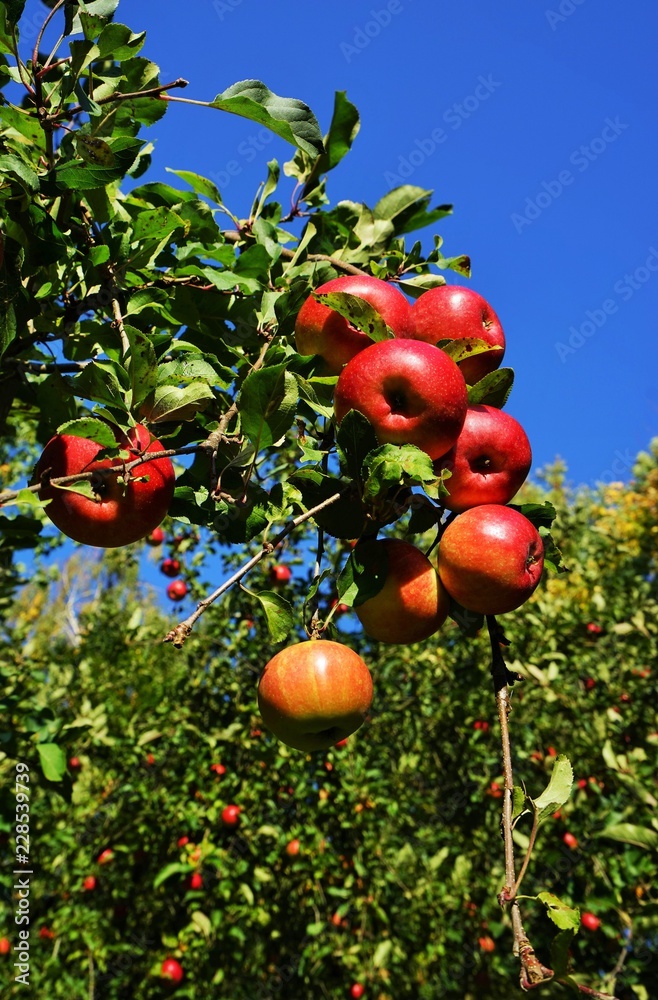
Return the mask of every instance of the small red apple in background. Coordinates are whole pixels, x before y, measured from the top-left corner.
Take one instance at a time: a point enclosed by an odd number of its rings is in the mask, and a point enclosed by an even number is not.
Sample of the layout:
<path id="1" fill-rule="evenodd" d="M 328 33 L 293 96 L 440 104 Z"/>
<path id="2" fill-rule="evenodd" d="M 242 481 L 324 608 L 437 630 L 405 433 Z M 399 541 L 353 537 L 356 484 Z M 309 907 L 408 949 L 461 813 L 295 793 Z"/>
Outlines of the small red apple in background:
<path id="1" fill-rule="evenodd" d="M 490 727 L 488 721 L 484 720 L 476 720 L 473 725 L 473 728 L 484 732 L 488 732 Z"/>
<path id="2" fill-rule="evenodd" d="M 55 936 L 54 932 L 46 926 L 40 928 L 38 933 L 40 939 L 45 940 L 53 940 Z"/>
<path id="3" fill-rule="evenodd" d="M 97 887 L 97 880 L 95 876 L 91 875 L 86 877 L 83 881 L 83 889 L 86 891 L 94 891 Z"/>
<path id="4" fill-rule="evenodd" d="M 235 827 L 239 824 L 241 809 L 239 806 L 233 804 L 225 807 L 222 812 L 221 819 L 225 826 L 231 827 Z"/>
<path id="5" fill-rule="evenodd" d="M 512 508 L 498 505 L 481 505 L 462 512 L 446 529 L 440 543 L 438 557 L 438 573 L 447 591 L 458 603 L 468 610 L 486 615 L 495 615 L 510 612 L 525 603 L 538 585 L 542 574 L 544 553 L 542 540 L 537 530 L 526 517 Z"/>
<path id="6" fill-rule="evenodd" d="M 112 849 L 108 848 L 100 853 L 97 859 L 98 864 L 103 865 L 109 864 L 114 858 L 114 853 Z"/>
<path id="7" fill-rule="evenodd" d="M 156 527 L 148 536 L 146 540 L 149 545 L 154 546 L 159 546 L 163 543 L 165 539 L 165 535 L 164 530 L 160 527 Z"/>
<path id="8" fill-rule="evenodd" d="M 331 923 L 336 927 L 340 927 L 342 922 L 342 918 L 338 912 L 335 912 L 331 918 Z"/>
<path id="9" fill-rule="evenodd" d="M 494 798 L 498 798 L 502 797 L 503 793 L 503 789 L 499 783 L 494 781 L 495 782 L 491 782 L 487 790 L 487 794 Z"/>
<path id="10" fill-rule="evenodd" d="M 572 849 L 576 849 L 578 846 L 578 840 L 573 834 L 569 832 L 564 832 L 562 839 L 566 846 Z"/>
<path id="11" fill-rule="evenodd" d="M 199 890 L 203 888 L 203 878 L 201 874 L 197 872 L 191 874 L 188 878 L 186 882 L 186 886 L 188 890 Z"/>
<path id="12" fill-rule="evenodd" d="M 460 362 L 460 367 L 467 383 L 473 385 L 489 373 L 500 367 L 505 353 L 505 336 L 499 319 L 487 301 L 472 289 L 456 286 L 443 285 L 429 290 L 419 297 L 414 304 L 412 311 L 415 327 L 414 338 L 433 344 L 445 339 L 477 338 L 488 343 L 493 349 Z"/>
<path id="13" fill-rule="evenodd" d="M 172 600 L 177 602 L 184 599 L 188 592 L 187 584 L 182 580 L 175 580 L 167 586 L 166 591 L 168 597 Z"/>
<path id="14" fill-rule="evenodd" d="M 345 364 L 361 351 L 373 343 L 369 336 L 350 324 L 349 320 L 318 301 L 311 295 L 305 301 L 298 314 L 295 327 L 296 350 L 303 355 L 318 355 L 322 357 L 327 374 L 338 375 Z M 360 297 L 373 306 L 397 337 L 413 337 L 413 325 L 411 304 L 393 284 L 371 276 L 349 276 L 337 277 L 317 288 L 315 293 L 324 294 L 338 292 L 347 293 Z"/>
<path id="15" fill-rule="evenodd" d="M 48 473 L 51 479 L 86 472 L 99 471 L 98 483 L 91 482 L 97 494 L 95 500 L 69 490 L 46 485 L 39 493 L 40 498 L 52 500 L 45 509 L 50 520 L 69 538 L 87 545 L 102 547 L 117 547 L 126 545 L 146 537 L 165 518 L 173 497 L 175 478 L 173 466 L 168 457 L 147 461 L 131 470 L 127 484 L 118 480 L 122 465 L 119 459 L 94 460 L 102 448 L 92 440 L 65 434 L 51 437 L 36 465 L 34 475 L 35 482 Z M 118 444 L 130 453 L 127 461 L 135 460 L 144 454 L 156 456 L 165 449 L 143 425 L 137 425 L 124 436 L 118 430 L 114 432 Z M 107 473 L 109 467 L 114 467 L 117 472 Z"/>
<path id="16" fill-rule="evenodd" d="M 219 763 L 215 763 L 210 766 L 210 770 L 212 771 L 219 777 L 223 776 L 226 772 L 226 768 L 223 764 Z"/>
<path id="17" fill-rule="evenodd" d="M 293 857 L 299 854 L 301 848 L 301 844 L 299 840 L 295 838 L 287 844 L 285 849 L 288 856 Z"/>
<path id="18" fill-rule="evenodd" d="M 189 837 L 184 835 L 179 838 L 178 837 L 177 844 L 178 848 L 182 848 L 188 844 L 189 842 Z"/>
<path id="19" fill-rule="evenodd" d="M 488 935 L 484 935 L 478 938 L 478 942 L 480 949 L 486 953 L 492 953 L 495 949 L 495 943 L 493 939 Z"/>
<path id="20" fill-rule="evenodd" d="M 179 560 L 171 558 L 167 558 L 160 564 L 160 571 L 165 575 L 171 577 L 175 577 L 180 574 L 181 566 Z"/>
<path id="21" fill-rule="evenodd" d="M 460 512 L 481 504 L 506 504 L 514 497 L 526 479 L 531 467 L 532 457 L 530 442 L 521 425 L 505 411 L 486 405 L 474 405 L 468 407 L 464 424 L 457 441 L 449 452 L 435 463 L 437 474 L 447 468 L 452 476 L 445 482 L 450 496 L 441 498 L 441 503 L 449 510 Z"/>
<path id="22" fill-rule="evenodd" d="M 350 996 L 355 1000 L 359 1000 L 364 996 L 365 992 L 365 988 L 361 983 L 356 983 L 351 986 L 350 991 Z"/>
<path id="23" fill-rule="evenodd" d="M 338 602 L 337 598 L 333 598 L 330 607 L 331 610 L 335 609 L 334 614 L 334 618 L 347 613 L 350 611 L 350 607 L 346 604 Z"/>
<path id="24" fill-rule="evenodd" d="M 184 972 L 182 967 L 179 962 L 172 958 L 168 958 L 163 961 L 161 968 L 161 977 L 167 979 L 176 984 L 179 984 L 184 979 Z"/>
<path id="25" fill-rule="evenodd" d="M 594 931 L 598 930 L 601 924 L 600 919 L 594 914 L 586 910 L 581 916 L 581 923 L 587 930 Z"/>
<path id="26" fill-rule="evenodd" d="M 156 760 L 155 756 L 151 753 L 148 753 L 145 759 L 145 762 L 147 766 L 152 766 L 155 764 Z"/>
<path id="27" fill-rule="evenodd" d="M 591 635 L 595 637 L 602 635 L 604 631 L 603 627 L 596 623 L 591 622 L 586 625 L 587 632 Z"/>
<path id="28" fill-rule="evenodd" d="M 342 371 L 335 388 L 335 412 L 338 423 L 353 409 L 359 411 L 370 421 L 380 444 L 414 444 L 435 460 L 446 453 L 456 441 L 463 426 L 468 402 L 466 384 L 460 371 L 449 356 L 432 345 L 413 340 L 393 339 L 372 344 L 351 360 Z"/>
<path id="29" fill-rule="evenodd" d="M 265 724 L 284 744 L 303 751 L 327 749 L 343 738 L 350 735 L 361 726 L 371 705 L 373 693 L 372 677 L 364 661 L 350 648 L 334 641 L 318 639 L 299 643 L 281 650 L 266 665 L 258 685 L 258 705 Z"/>
<path id="30" fill-rule="evenodd" d="M 3 936 L 0 940 L 0 955 L 4 956 L 10 952 L 11 946 L 9 939 Z"/>
<path id="31" fill-rule="evenodd" d="M 582 778 L 584 779 L 579 779 L 577 782 L 577 787 L 582 790 L 586 789 L 588 784 L 588 783 L 587 779 Z"/>
<path id="32" fill-rule="evenodd" d="M 386 564 L 386 577 L 383 586 L 377 594 L 354 609 L 366 633 L 375 640 L 393 644 L 405 644 L 423 640 L 436 633 L 448 617 L 449 598 L 434 567 L 426 556 L 415 546 L 403 540 L 387 538 L 360 544 L 355 551 L 356 558 L 374 566 Z"/>
<path id="33" fill-rule="evenodd" d="M 596 680 L 591 677 L 587 677 L 584 681 L 584 686 L 587 691 L 591 691 L 596 685 Z"/>
<path id="34" fill-rule="evenodd" d="M 554 746 L 548 746 L 547 751 L 547 756 L 553 757 L 557 756 L 557 752 Z"/>
<path id="35" fill-rule="evenodd" d="M 348 745 L 348 738 L 345 738 L 341 740 L 334 744 L 334 749 L 341 749 Z"/>
<path id="36" fill-rule="evenodd" d="M 283 584 L 289 582 L 292 576 L 292 573 L 289 567 L 283 564 L 276 564 L 270 568 L 270 577 L 273 583 L 278 584 Z"/>
<path id="37" fill-rule="evenodd" d="M 69 768 L 73 771 L 77 771 L 81 769 L 82 765 L 80 759 L 76 756 L 74 756 L 69 759 L 68 764 Z"/>

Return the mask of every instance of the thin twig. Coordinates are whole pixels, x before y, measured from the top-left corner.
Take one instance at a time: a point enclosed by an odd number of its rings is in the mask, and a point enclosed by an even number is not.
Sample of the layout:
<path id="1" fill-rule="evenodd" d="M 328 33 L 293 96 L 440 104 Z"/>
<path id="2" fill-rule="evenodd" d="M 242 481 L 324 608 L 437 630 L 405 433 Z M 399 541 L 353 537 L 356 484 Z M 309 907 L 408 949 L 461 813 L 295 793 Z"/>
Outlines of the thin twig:
<path id="1" fill-rule="evenodd" d="M 181 77 L 167 84 L 136 92 L 124 93 L 117 90 L 112 94 L 94 101 L 98 106 L 102 105 L 136 99 L 143 98 L 164 96 L 165 91 L 175 88 L 184 88 L 190 82 Z M 58 121 L 63 118 L 67 119 L 71 118 L 85 110 L 81 105 L 58 112 L 50 121 Z"/>
<path id="2" fill-rule="evenodd" d="M 303 523 L 338 500 L 342 496 L 344 491 L 339 491 L 306 512 L 291 520 L 271 542 L 264 543 L 262 549 L 256 554 L 208 597 L 201 601 L 193 613 L 169 632 L 163 641 L 172 643 L 177 648 L 181 648 L 190 634 L 195 623 L 208 608 L 231 587 L 240 580 L 266 556 L 271 554 L 288 535 Z"/>
<path id="3" fill-rule="evenodd" d="M 326 262 L 332 265 L 337 269 L 356 276 L 365 276 L 372 277 L 371 272 L 366 271 L 344 261 L 336 257 L 324 254 L 308 254 L 307 259 L 311 261 Z M 244 236 L 240 232 L 232 230 L 223 231 L 222 235 L 228 243 L 235 244 L 243 242 Z M 288 260 L 292 260 L 295 256 L 295 252 L 285 247 L 281 249 L 281 257 Z"/>

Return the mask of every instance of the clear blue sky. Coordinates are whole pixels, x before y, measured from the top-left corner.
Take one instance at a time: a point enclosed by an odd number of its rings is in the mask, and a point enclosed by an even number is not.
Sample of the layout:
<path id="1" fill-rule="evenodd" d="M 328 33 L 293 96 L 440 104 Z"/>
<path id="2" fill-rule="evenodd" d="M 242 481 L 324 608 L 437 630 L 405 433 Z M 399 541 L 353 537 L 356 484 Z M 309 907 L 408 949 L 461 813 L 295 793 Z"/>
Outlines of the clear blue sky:
<path id="1" fill-rule="evenodd" d="M 362 114 L 362 128 L 351 154 L 331 176 L 329 196 L 373 203 L 390 187 L 405 181 L 434 190 L 436 201 L 454 203 L 454 215 L 438 224 L 446 254 L 467 252 L 474 262 L 471 286 L 488 299 L 501 317 L 508 341 L 507 362 L 516 369 L 517 382 L 507 409 L 523 423 L 532 441 L 536 468 L 562 455 L 575 483 L 628 478 L 630 458 L 658 433 L 658 217 L 656 191 L 658 79 L 655 68 L 658 7 L 651 3 L 625 4 L 620 0 L 551 0 L 493 4 L 486 0 L 459 5 L 426 0 L 353 0 L 343 3 L 293 3 L 288 0 L 203 0 L 177 4 L 153 0 L 122 0 L 115 19 L 148 32 L 144 53 L 159 63 L 166 81 L 181 75 L 191 81 L 184 96 L 208 100 L 237 80 L 258 77 L 277 93 L 306 100 L 327 130 L 336 90 L 344 90 Z M 178 105 L 150 132 L 157 146 L 151 178 L 166 178 L 165 166 L 190 169 L 216 179 L 226 201 L 237 214 L 246 214 L 268 158 L 288 159 L 291 148 L 277 138 L 265 143 L 254 124 L 219 112 Z M 39 0 L 28 0 L 27 15 L 45 10 Z"/>

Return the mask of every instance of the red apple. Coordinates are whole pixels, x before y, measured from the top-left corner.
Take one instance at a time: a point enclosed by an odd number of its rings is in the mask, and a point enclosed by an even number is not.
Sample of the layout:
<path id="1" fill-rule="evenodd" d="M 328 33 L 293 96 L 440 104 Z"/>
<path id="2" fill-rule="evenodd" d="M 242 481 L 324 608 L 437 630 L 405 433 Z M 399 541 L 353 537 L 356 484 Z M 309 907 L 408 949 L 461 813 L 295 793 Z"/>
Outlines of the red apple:
<path id="1" fill-rule="evenodd" d="M 349 739 L 345 738 L 341 740 L 334 744 L 334 748 L 337 749 L 341 749 L 348 745 L 348 740 Z"/>
<path id="2" fill-rule="evenodd" d="M 576 837 L 571 833 L 567 831 L 563 835 L 562 839 L 565 845 L 571 849 L 576 849 L 578 846 L 578 841 Z"/>
<path id="3" fill-rule="evenodd" d="M 490 727 L 488 721 L 482 720 L 476 720 L 473 725 L 473 728 L 484 732 L 488 732 Z"/>
<path id="4" fill-rule="evenodd" d="M 581 916 L 581 923 L 587 930 L 594 931 L 598 930 L 601 924 L 600 919 L 594 914 L 586 910 Z"/>
<path id="5" fill-rule="evenodd" d="M 114 857 L 114 853 L 112 849 L 107 848 L 101 852 L 97 859 L 97 863 L 101 865 L 105 865 L 111 862 Z"/>
<path id="6" fill-rule="evenodd" d="M 39 938 L 43 940 L 53 940 L 55 936 L 54 932 L 46 926 L 42 926 L 39 931 Z"/>
<path id="7" fill-rule="evenodd" d="M 289 567 L 283 564 L 278 564 L 270 567 L 270 576 L 272 581 L 276 584 L 281 584 L 289 582 L 292 576 L 292 573 Z"/>
<path id="8" fill-rule="evenodd" d="M 301 847 L 301 842 L 297 839 L 293 839 L 287 844 L 285 849 L 288 856 L 293 857 L 299 854 Z"/>
<path id="9" fill-rule="evenodd" d="M 148 753 L 146 757 L 145 762 L 147 766 L 151 766 L 155 764 L 156 759 L 155 757 L 152 753 Z"/>
<path id="10" fill-rule="evenodd" d="M 602 635 L 604 631 L 603 627 L 596 623 L 589 622 L 586 627 L 589 634 L 595 637 Z"/>
<path id="11" fill-rule="evenodd" d="M 306 299 L 298 314 L 295 327 L 296 350 L 303 355 L 320 355 L 323 359 L 327 374 L 339 374 L 344 365 L 361 351 L 373 343 L 369 336 L 350 324 L 349 320 L 325 305 L 320 303 L 311 295 Z M 413 337 L 412 305 L 393 284 L 371 276 L 349 276 L 337 277 L 319 287 L 315 292 L 324 294 L 338 292 L 347 293 L 360 297 L 373 306 L 397 337 Z"/>
<path id="12" fill-rule="evenodd" d="M 84 544 L 101 547 L 120 547 L 146 537 L 164 518 L 172 501 L 175 481 L 173 465 L 168 457 L 145 462 L 131 470 L 127 484 L 118 478 L 124 463 L 119 459 L 93 461 L 102 449 L 95 441 L 70 435 L 54 435 L 47 444 L 35 468 L 35 481 L 46 475 L 55 478 L 86 472 L 98 472 L 97 479 L 91 481 L 95 499 L 61 488 L 46 485 L 39 491 L 40 498 L 52 500 L 45 509 L 50 520 L 67 536 Z M 118 431 L 114 432 L 118 444 L 129 453 L 129 462 L 145 454 L 154 455 L 165 450 L 143 425 L 137 425 L 124 436 Z"/>
<path id="13" fill-rule="evenodd" d="M 525 431 L 517 421 L 504 411 L 488 405 L 473 405 L 468 408 L 463 428 L 455 444 L 450 451 L 436 462 L 436 470 L 448 469 L 452 475 L 446 483 L 450 495 L 440 500 L 447 509 L 458 512 L 483 504 L 507 504 L 517 492 L 527 477 L 532 461 L 531 447 Z"/>
<path id="14" fill-rule="evenodd" d="M 500 505 L 481 505 L 463 512 L 446 528 L 440 543 L 438 557 L 438 573 L 447 591 L 458 603 L 468 610 L 485 615 L 495 615 L 510 612 L 525 603 L 538 585 L 543 567 L 543 544 L 537 529 L 519 511 Z"/>
<path id="15" fill-rule="evenodd" d="M 167 558 L 160 564 L 160 571 L 165 575 L 171 577 L 175 577 L 180 574 L 181 566 L 179 560 L 171 558 Z"/>
<path id="16" fill-rule="evenodd" d="M 156 527 L 148 536 L 146 540 L 148 544 L 154 546 L 158 546 L 162 544 L 165 538 L 165 533 L 161 527 Z"/>
<path id="17" fill-rule="evenodd" d="M 437 632 L 446 619 L 449 608 L 449 598 L 431 562 L 418 548 L 405 541 L 389 538 L 363 543 L 355 550 L 355 556 L 375 565 L 380 561 L 387 566 L 385 584 L 376 595 L 354 609 L 367 634 L 377 641 L 394 644 L 405 644 L 420 641 Z"/>
<path id="18" fill-rule="evenodd" d="M 182 580 L 175 580 L 167 586 L 166 591 L 168 597 L 172 600 L 177 602 L 184 599 L 188 591 L 187 584 Z"/>
<path id="19" fill-rule="evenodd" d="M 201 874 L 197 872 L 195 872 L 188 877 L 186 885 L 188 890 L 199 890 L 203 888 L 203 878 Z"/>
<path id="20" fill-rule="evenodd" d="M 478 938 L 478 943 L 481 950 L 487 953 L 492 953 L 495 949 L 495 943 L 493 939 L 488 935 L 484 935 Z"/>
<path id="21" fill-rule="evenodd" d="M 350 996 L 355 1000 L 359 1000 L 364 996 L 365 992 L 365 988 L 361 983 L 356 983 L 351 986 L 350 991 Z"/>
<path id="22" fill-rule="evenodd" d="M 11 946 L 9 939 L 3 936 L 0 940 L 0 955 L 4 956 L 10 952 Z"/>
<path id="23" fill-rule="evenodd" d="M 167 979 L 175 984 L 179 984 L 184 979 L 184 972 L 182 967 L 179 962 L 172 958 L 168 958 L 163 961 L 161 968 L 161 977 Z"/>
<path id="24" fill-rule="evenodd" d="M 501 365 L 505 351 L 505 335 L 496 313 L 482 296 L 467 287 L 445 285 L 428 290 L 415 301 L 412 311 L 415 327 L 414 338 L 433 344 L 445 339 L 477 338 L 486 342 L 492 349 L 460 362 L 459 366 L 466 381 L 471 386 Z"/>
<path id="25" fill-rule="evenodd" d="M 68 764 L 70 769 L 74 771 L 80 770 L 82 766 L 80 759 L 76 756 L 74 756 L 69 759 Z"/>
<path id="26" fill-rule="evenodd" d="M 503 793 L 503 789 L 499 783 L 494 781 L 495 782 L 491 782 L 487 790 L 487 794 L 494 798 L 498 798 L 502 797 Z"/>
<path id="27" fill-rule="evenodd" d="M 219 763 L 215 763 L 210 766 L 211 771 L 212 771 L 219 777 L 223 776 L 226 772 L 226 768 L 223 764 Z"/>
<path id="28" fill-rule="evenodd" d="M 84 890 L 89 891 L 94 891 L 97 887 L 97 880 L 95 876 L 91 875 L 86 877 L 83 881 L 83 886 Z"/>
<path id="29" fill-rule="evenodd" d="M 443 352 L 429 344 L 407 339 L 395 339 L 375 343 L 363 350 L 346 365 L 337 382 L 335 393 L 335 410 L 338 423 L 352 409 L 360 411 L 372 424 L 379 443 L 414 444 L 435 459 L 446 453 L 456 441 L 463 425 L 468 402 L 466 385 L 457 365 Z"/>
<path id="30" fill-rule="evenodd" d="M 584 681 L 585 690 L 589 691 L 593 690 L 596 685 L 596 680 L 591 677 L 587 677 Z"/>
<path id="31" fill-rule="evenodd" d="M 582 778 L 584 779 L 579 779 L 577 782 L 577 787 L 582 790 L 586 789 L 588 784 L 587 779 Z"/>
<path id="32" fill-rule="evenodd" d="M 221 815 L 221 819 L 225 826 L 232 827 L 236 827 L 240 821 L 241 808 L 235 804 L 229 805 L 224 808 Z"/>
<path id="33" fill-rule="evenodd" d="M 327 749 L 343 738 L 352 734 L 361 726 L 371 705 L 373 693 L 372 677 L 364 661 L 350 648 L 334 641 L 318 639 L 298 643 L 280 651 L 267 664 L 260 679 L 258 690 L 259 709 L 265 724 L 284 744 L 303 751 Z"/>
<path id="34" fill-rule="evenodd" d="M 179 848 L 183 848 L 185 846 L 189 843 L 189 837 L 184 835 L 177 839 L 177 845 Z"/>

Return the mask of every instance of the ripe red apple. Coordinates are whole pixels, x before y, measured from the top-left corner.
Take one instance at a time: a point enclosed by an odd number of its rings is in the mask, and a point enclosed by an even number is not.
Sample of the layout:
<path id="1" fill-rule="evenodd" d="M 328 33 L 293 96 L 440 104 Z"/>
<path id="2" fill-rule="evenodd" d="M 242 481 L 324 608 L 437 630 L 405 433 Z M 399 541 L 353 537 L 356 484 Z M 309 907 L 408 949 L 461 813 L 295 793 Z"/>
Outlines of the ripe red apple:
<path id="1" fill-rule="evenodd" d="M 156 527 L 148 536 L 146 540 L 149 545 L 153 546 L 157 546 L 161 545 L 164 541 L 165 537 L 165 533 L 161 527 Z"/>
<path id="2" fill-rule="evenodd" d="M 484 935 L 478 938 L 479 947 L 486 953 L 492 953 L 495 949 L 495 943 L 493 939 L 488 935 Z"/>
<path id="3" fill-rule="evenodd" d="M 306 299 L 298 314 L 295 327 L 296 350 L 303 355 L 320 355 L 323 359 L 326 372 L 334 375 L 339 374 L 345 364 L 361 351 L 373 343 L 369 336 L 350 324 L 349 320 L 327 306 L 320 303 L 311 295 Z M 336 278 L 317 288 L 315 292 L 323 294 L 337 292 L 347 293 L 360 297 L 373 306 L 397 337 L 413 337 L 412 305 L 393 284 L 371 276 L 353 276 L 349 275 Z"/>
<path id="4" fill-rule="evenodd" d="M 0 940 L 0 955 L 4 956 L 10 952 L 11 946 L 9 939 L 3 936 Z"/>
<path id="5" fill-rule="evenodd" d="M 295 838 L 287 844 L 285 849 L 288 856 L 293 857 L 299 854 L 301 848 L 301 844 L 299 840 Z"/>
<path id="6" fill-rule="evenodd" d="M 83 886 L 84 890 L 89 891 L 94 891 L 97 887 L 97 880 L 95 876 L 89 874 L 83 881 Z"/>
<path id="7" fill-rule="evenodd" d="M 177 845 L 179 848 L 183 848 L 185 846 L 189 843 L 189 837 L 185 835 L 184 835 L 177 839 Z"/>
<path id="8" fill-rule="evenodd" d="M 467 389 L 462 375 L 453 361 L 443 352 L 429 344 L 407 339 L 395 339 L 375 343 L 363 350 L 346 365 L 337 382 L 335 393 L 335 412 L 338 423 L 352 409 L 360 411 L 372 424 L 379 443 L 414 444 L 435 459 L 446 453 L 456 441 L 463 425 L 467 407 Z"/>
<path id="9" fill-rule="evenodd" d="M 488 732 L 490 727 L 488 721 L 484 720 L 476 720 L 473 725 L 473 728 L 484 732 Z"/>
<path id="10" fill-rule="evenodd" d="M 601 924 L 600 919 L 594 914 L 586 910 L 581 916 L 581 923 L 587 930 L 594 931 L 598 930 Z"/>
<path id="11" fill-rule="evenodd" d="M 184 979 L 184 972 L 182 967 L 179 962 L 172 958 L 168 958 L 163 961 L 161 968 L 161 977 L 167 979 L 176 984 L 179 984 Z"/>
<path id="12" fill-rule="evenodd" d="M 571 849 L 576 849 L 578 846 L 578 840 L 572 833 L 567 831 L 563 835 L 562 839 L 565 845 Z"/>
<path id="13" fill-rule="evenodd" d="M 241 809 L 239 806 L 233 804 L 225 807 L 222 812 L 221 819 L 225 826 L 232 827 L 239 826 Z"/>
<path id="14" fill-rule="evenodd" d="M 446 619 L 449 608 L 449 597 L 429 559 L 415 546 L 405 541 L 389 538 L 362 543 L 354 552 L 374 564 L 383 557 L 387 565 L 387 575 L 382 589 L 362 605 L 355 607 L 355 611 L 367 634 L 377 641 L 394 644 L 406 644 L 423 640 L 438 631 Z"/>
<path id="15" fill-rule="evenodd" d="M 223 776 L 226 772 L 226 768 L 223 764 L 219 763 L 215 763 L 210 766 L 211 771 L 212 771 L 219 777 Z"/>
<path id="16" fill-rule="evenodd" d="M 299 643 L 281 650 L 266 665 L 258 685 L 258 705 L 265 724 L 284 744 L 303 751 L 326 749 L 357 730 L 363 723 L 372 701 L 373 691 L 372 678 L 364 661 L 350 648 L 334 641 L 318 639 Z"/>
<path id="17" fill-rule="evenodd" d="M 502 797 L 503 793 L 503 789 L 499 783 L 494 781 L 495 782 L 491 782 L 487 790 L 487 794 L 494 798 L 498 798 Z"/>
<path id="18" fill-rule="evenodd" d="M 587 677 L 584 681 L 585 690 L 589 691 L 593 690 L 596 685 L 596 680 L 591 677 Z"/>
<path id="19" fill-rule="evenodd" d="M 203 878 L 201 874 L 197 872 L 190 874 L 187 880 L 187 890 L 199 890 L 203 888 Z"/>
<path id="20" fill-rule="evenodd" d="M 586 789 L 588 784 L 587 779 L 582 778 L 584 779 L 579 779 L 577 782 L 577 787 L 582 790 Z"/>
<path id="21" fill-rule="evenodd" d="M 187 594 L 188 590 L 187 584 L 182 580 L 175 580 L 167 586 L 166 591 L 168 597 L 175 602 L 183 600 Z"/>
<path id="22" fill-rule="evenodd" d="M 334 749 L 341 749 L 348 745 L 348 740 L 349 739 L 345 738 L 341 740 L 334 744 Z"/>
<path id="23" fill-rule="evenodd" d="M 160 564 L 160 571 L 165 575 L 171 577 L 175 577 L 179 575 L 181 568 L 179 560 L 171 558 L 167 558 Z"/>
<path id="24" fill-rule="evenodd" d="M 510 612 L 525 603 L 538 585 L 543 567 L 543 544 L 537 529 L 519 511 L 500 505 L 481 505 L 462 512 L 446 529 L 440 543 L 438 557 L 438 573 L 447 591 L 458 603 L 468 610 L 485 615 L 495 615 Z"/>
<path id="25" fill-rule="evenodd" d="M 355 1000 L 359 1000 L 364 996 L 365 992 L 365 988 L 361 983 L 356 983 L 351 986 L 350 991 L 350 996 Z"/>
<path id="26" fill-rule="evenodd" d="M 98 864 L 102 865 L 106 865 L 112 861 L 114 857 L 114 853 L 112 849 L 108 848 L 102 851 L 99 855 L 97 859 Z"/>
<path id="27" fill-rule="evenodd" d="M 595 637 L 602 635 L 604 631 L 603 627 L 596 623 L 589 622 L 586 627 L 589 634 Z"/>
<path id="28" fill-rule="evenodd" d="M 146 757 L 145 762 L 147 766 L 151 766 L 155 764 L 156 759 L 155 757 L 152 753 L 148 753 Z"/>
<path id="29" fill-rule="evenodd" d="M 54 932 L 46 926 L 42 926 L 39 931 L 39 937 L 43 940 L 53 940 L 55 936 Z"/>
<path id="30" fill-rule="evenodd" d="M 521 425 L 506 412 L 488 405 L 473 405 L 468 408 L 462 430 L 452 449 L 436 462 L 437 473 L 444 469 L 451 471 L 451 477 L 446 483 L 450 495 L 441 501 L 447 509 L 458 512 L 483 504 L 507 504 L 523 484 L 531 467 L 532 457 L 530 442 Z"/>
<path id="31" fill-rule="evenodd" d="M 52 479 L 84 472 L 98 472 L 97 480 L 91 480 L 97 498 L 92 499 L 70 490 L 46 485 L 39 493 L 41 499 L 50 499 L 46 512 L 51 521 L 67 536 L 84 544 L 101 547 L 120 547 L 146 537 L 164 518 L 172 501 L 175 482 L 173 465 L 168 457 L 147 461 L 131 470 L 127 484 L 118 479 L 122 465 L 120 459 L 93 461 L 102 449 L 100 445 L 91 440 L 70 435 L 54 435 L 47 444 L 35 468 L 35 480 L 48 473 Z M 155 455 L 165 450 L 143 425 L 137 425 L 124 436 L 115 430 L 116 442 L 129 453 L 128 461 L 132 461 L 144 454 Z M 118 471 L 106 472 L 111 466 Z"/>
<path id="32" fill-rule="evenodd" d="M 76 756 L 74 756 L 69 759 L 68 763 L 70 770 L 77 771 L 81 769 L 82 765 L 80 759 Z"/>
<path id="33" fill-rule="evenodd" d="M 496 313 L 482 296 L 467 287 L 443 285 L 429 290 L 416 300 L 412 312 L 415 327 L 414 338 L 433 344 L 445 339 L 477 338 L 489 344 L 493 349 L 460 362 L 459 366 L 466 381 L 471 386 L 501 365 L 505 351 L 505 335 Z"/>
<path id="34" fill-rule="evenodd" d="M 278 584 L 288 583 L 292 576 L 292 573 L 289 567 L 283 564 L 278 564 L 270 567 L 270 576 L 273 583 Z"/>

